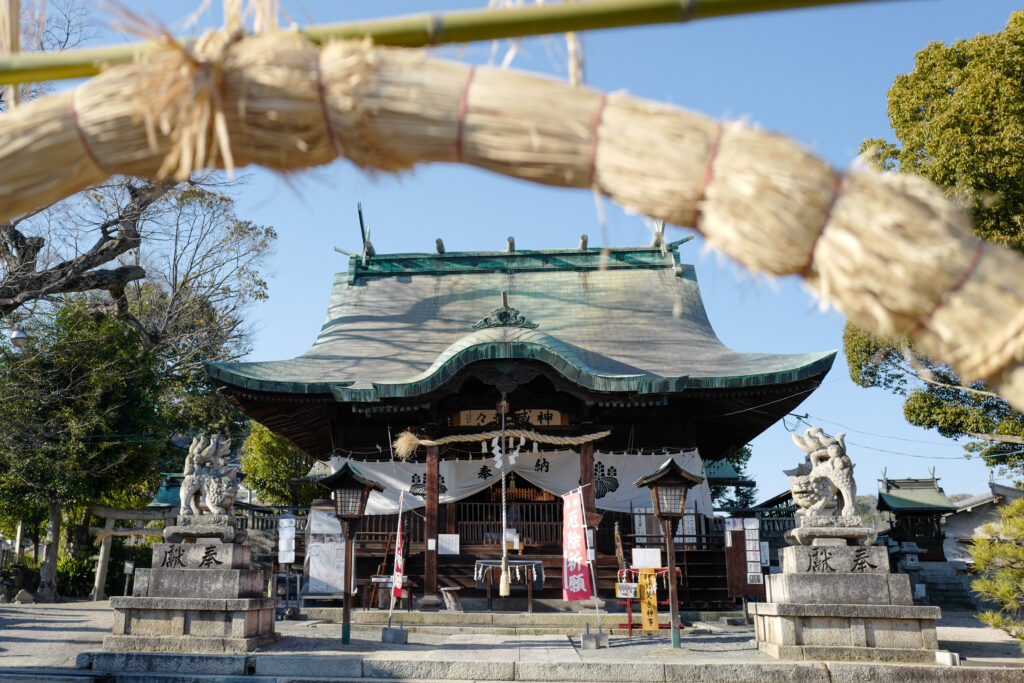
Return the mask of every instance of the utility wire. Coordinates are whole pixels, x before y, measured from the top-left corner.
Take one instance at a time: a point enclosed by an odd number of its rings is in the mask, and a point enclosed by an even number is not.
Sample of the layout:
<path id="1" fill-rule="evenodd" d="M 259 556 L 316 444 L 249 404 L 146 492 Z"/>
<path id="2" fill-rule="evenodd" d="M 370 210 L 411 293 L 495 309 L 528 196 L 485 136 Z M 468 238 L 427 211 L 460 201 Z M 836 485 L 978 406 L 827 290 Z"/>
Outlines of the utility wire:
<path id="1" fill-rule="evenodd" d="M 934 456 L 909 453 L 880 448 L 860 443 L 850 441 L 846 443 L 869 450 L 898 455 L 923 459 L 963 460 L 969 460 L 972 456 L 967 455 L 953 456 Z M 802 423 L 809 427 L 814 427 L 811 423 L 807 421 L 808 417 L 842 427 L 850 431 L 885 438 L 897 439 L 900 437 L 890 437 L 854 429 L 836 422 L 813 416 L 790 413 L 789 416 L 796 418 L 798 422 Z M 1024 453 L 1024 449 L 1019 450 L 983 456 L 979 454 L 979 458 L 990 459 L 1007 457 Z M 796 428 L 790 429 L 783 419 L 784 427 L 792 433 Z M 919 441 L 931 445 L 947 445 L 931 442 Z M 911 439 L 902 439 L 909 441 L 916 441 Z"/>

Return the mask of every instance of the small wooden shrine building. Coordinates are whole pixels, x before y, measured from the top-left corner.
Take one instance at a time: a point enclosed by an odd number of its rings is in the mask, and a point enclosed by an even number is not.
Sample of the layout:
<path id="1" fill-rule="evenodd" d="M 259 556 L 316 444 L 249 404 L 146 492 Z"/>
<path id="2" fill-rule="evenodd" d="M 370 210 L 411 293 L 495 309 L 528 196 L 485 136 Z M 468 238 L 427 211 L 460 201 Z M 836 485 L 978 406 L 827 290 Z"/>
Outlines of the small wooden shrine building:
<path id="1" fill-rule="evenodd" d="M 892 514 L 890 538 L 900 543 L 913 542 L 926 551 L 919 560 L 939 562 L 944 561 L 943 544 L 945 537 L 942 521 L 943 516 L 956 511 L 958 506 L 948 498 L 935 477 L 933 471 L 931 477 L 926 479 L 888 479 L 884 473 L 879 486 L 877 509 Z"/>
<path id="2" fill-rule="evenodd" d="M 616 566 L 613 530 L 617 521 L 629 546 L 646 533 L 658 544 L 653 525 L 642 520 L 651 498 L 632 483 L 674 457 L 687 470 L 704 479 L 703 462 L 714 462 L 754 438 L 816 390 L 834 361 L 834 352 L 788 355 L 738 352 L 728 348 L 715 336 L 702 302 L 693 267 L 681 261 L 678 241 L 660 247 L 372 255 L 351 258 L 348 271 L 336 276 L 325 323 L 309 352 L 288 361 L 209 363 L 208 373 L 241 410 L 319 460 L 360 461 L 360 470 L 386 486 L 384 494 L 372 494 L 359 538 L 367 543 L 394 528 L 399 488 L 405 490 L 405 506 L 413 505 L 408 573 L 417 593 L 435 594 L 441 585 L 472 585 L 472 561 L 500 554 L 500 486 L 489 439 L 421 447 L 409 461 L 392 461 L 389 443 L 407 428 L 422 438 L 469 437 L 499 428 L 497 405 L 504 395 L 510 405 L 506 427 L 528 429 L 544 437 L 510 444 L 520 452 L 508 480 L 508 527 L 517 529 L 523 556 L 541 558 L 550 578 L 545 588 L 558 589 L 561 535 L 560 495 L 583 483 L 588 524 L 595 528 L 599 572 L 599 590 L 609 590 Z M 692 516 L 679 551 L 702 544 L 715 529 L 707 483 L 691 493 Z"/>

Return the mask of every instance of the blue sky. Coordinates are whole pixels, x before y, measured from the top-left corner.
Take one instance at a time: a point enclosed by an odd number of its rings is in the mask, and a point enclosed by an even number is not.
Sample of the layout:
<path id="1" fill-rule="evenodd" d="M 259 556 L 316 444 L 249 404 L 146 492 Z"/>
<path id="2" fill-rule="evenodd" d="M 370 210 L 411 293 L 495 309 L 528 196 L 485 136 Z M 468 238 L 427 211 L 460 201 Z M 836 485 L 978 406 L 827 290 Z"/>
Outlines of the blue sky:
<path id="1" fill-rule="evenodd" d="M 838 168 L 851 164 L 864 137 L 889 135 L 885 95 L 895 76 L 912 70 L 914 54 L 930 42 L 953 40 L 1001 30 L 1019 3 L 1002 0 L 915 0 L 878 2 L 707 20 L 685 24 L 584 33 L 587 85 L 604 90 L 621 90 L 725 119 L 742 119 L 800 140 Z M 589 233 L 591 246 L 647 244 L 651 235 L 642 217 L 627 215 L 606 202 L 604 237 L 593 197 L 587 192 L 547 188 L 455 165 L 424 166 L 399 178 L 367 176 L 340 160 L 328 166 L 286 178 L 257 169 L 237 194 L 241 216 L 276 227 L 281 238 L 270 268 L 270 300 L 250 309 L 256 332 L 252 361 L 291 358 L 308 349 L 322 323 L 333 274 L 346 269 L 348 259 L 334 251 L 335 245 L 355 251 L 359 245 L 356 201 L 362 201 L 377 252 L 433 251 L 435 237 L 442 237 L 449 251 L 502 249 L 509 234 L 522 249 L 575 247 L 580 233 Z M 874 493 L 883 467 L 890 477 L 925 476 L 934 465 L 947 493 L 983 492 L 990 473 L 979 460 L 963 461 L 960 446 L 904 422 L 900 401 L 886 392 L 853 386 L 841 354 L 821 388 L 797 410 L 830 433 L 846 431 L 860 493 Z M 842 315 L 822 311 L 794 277 L 771 280 L 749 274 L 696 239 L 682 248 L 683 258 L 694 263 L 711 320 L 724 343 L 741 351 L 798 352 L 841 349 Z M 299 2 L 284 0 L 283 9 L 300 25 L 436 10 L 481 7 L 486 1 Z M 782 471 L 803 458 L 780 423 L 755 440 L 750 470 L 759 483 L 760 499 L 782 491 L 787 485 Z M 512 68 L 566 75 L 565 46 L 560 36 L 524 40 Z M 150 11 L 172 28 L 196 3 L 138 2 L 131 8 Z M 486 64 L 493 50 L 489 43 L 437 50 L 441 56 Z M 212 7 L 200 25 L 219 24 L 219 7 Z M 689 232 L 669 227 L 670 240 Z"/>

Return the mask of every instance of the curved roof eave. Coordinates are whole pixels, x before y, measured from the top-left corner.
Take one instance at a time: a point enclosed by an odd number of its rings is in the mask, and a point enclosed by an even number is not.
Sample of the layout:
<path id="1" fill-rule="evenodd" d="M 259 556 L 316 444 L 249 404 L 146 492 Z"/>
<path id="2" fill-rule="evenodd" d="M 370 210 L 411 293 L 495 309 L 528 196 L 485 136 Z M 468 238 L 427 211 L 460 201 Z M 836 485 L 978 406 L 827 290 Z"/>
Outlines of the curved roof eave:
<path id="1" fill-rule="evenodd" d="M 426 371 L 404 382 L 373 382 L 370 388 L 354 388 L 354 381 L 304 383 L 300 382 L 280 382 L 246 376 L 225 363 L 205 363 L 210 376 L 219 381 L 239 387 L 267 392 L 301 394 L 332 394 L 337 401 L 349 403 L 369 403 L 387 399 L 413 398 L 438 389 L 471 363 L 486 360 L 535 360 L 546 364 L 567 379 L 589 390 L 612 393 L 656 394 L 661 393 L 680 393 L 686 389 L 722 389 L 754 387 L 790 383 L 828 372 L 836 355 L 835 351 L 818 354 L 811 362 L 783 370 L 747 375 L 719 377 L 663 377 L 646 374 L 606 374 L 592 368 L 573 351 L 573 347 L 549 335 L 533 332 L 534 341 L 475 341 L 476 332 L 450 346 Z"/>

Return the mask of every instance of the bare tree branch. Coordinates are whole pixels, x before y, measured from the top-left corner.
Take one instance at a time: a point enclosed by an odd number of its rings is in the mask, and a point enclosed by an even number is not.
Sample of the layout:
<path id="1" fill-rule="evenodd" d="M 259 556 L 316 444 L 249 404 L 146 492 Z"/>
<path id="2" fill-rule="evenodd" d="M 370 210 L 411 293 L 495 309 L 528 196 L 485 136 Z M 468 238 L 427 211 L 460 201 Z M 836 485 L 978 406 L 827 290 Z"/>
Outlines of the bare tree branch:
<path id="1" fill-rule="evenodd" d="M 48 267 L 39 268 L 38 257 L 46 241 L 40 237 L 26 237 L 13 222 L 0 225 L 0 264 L 5 269 L 0 284 L 0 315 L 8 315 L 30 301 L 47 298 L 58 294 L 96 290 L 119 290 L 122 294 L 126 283 L 146 277 L 145 270 L 139 266 L 127 266 L 106 270 L 96 268 L 112 261 L 140 244 L 139 224 L 145 211 L 174 185 L 164 182 L 136 185 L 128 183 L 129 201 L 110 219 L 99 225 L 100 235 L 96 242 L 85 252 Z"/>
<path id="2" fill-rule="evenodd" d="M 921 381 L 936 386 L 961 391 L 991 398 L 1002 399 L 1002 397 L 993 392 L 977 389 L 961 384 L 952 384 L 941 382 L 935 379 L 933 374 L 919 362 L 915 353 L 910 348 L 903 348 L 903 355 L 909 366 L 901 368 L 908 374 Z"/>
<path id="3" fill-rule="evenodd" d="M 987 433 L 982 433 L 966 432 L 967 435 L 971 437 L 986 441 L 1024 445 L 1024 437 L 1012 435 Z"/>

